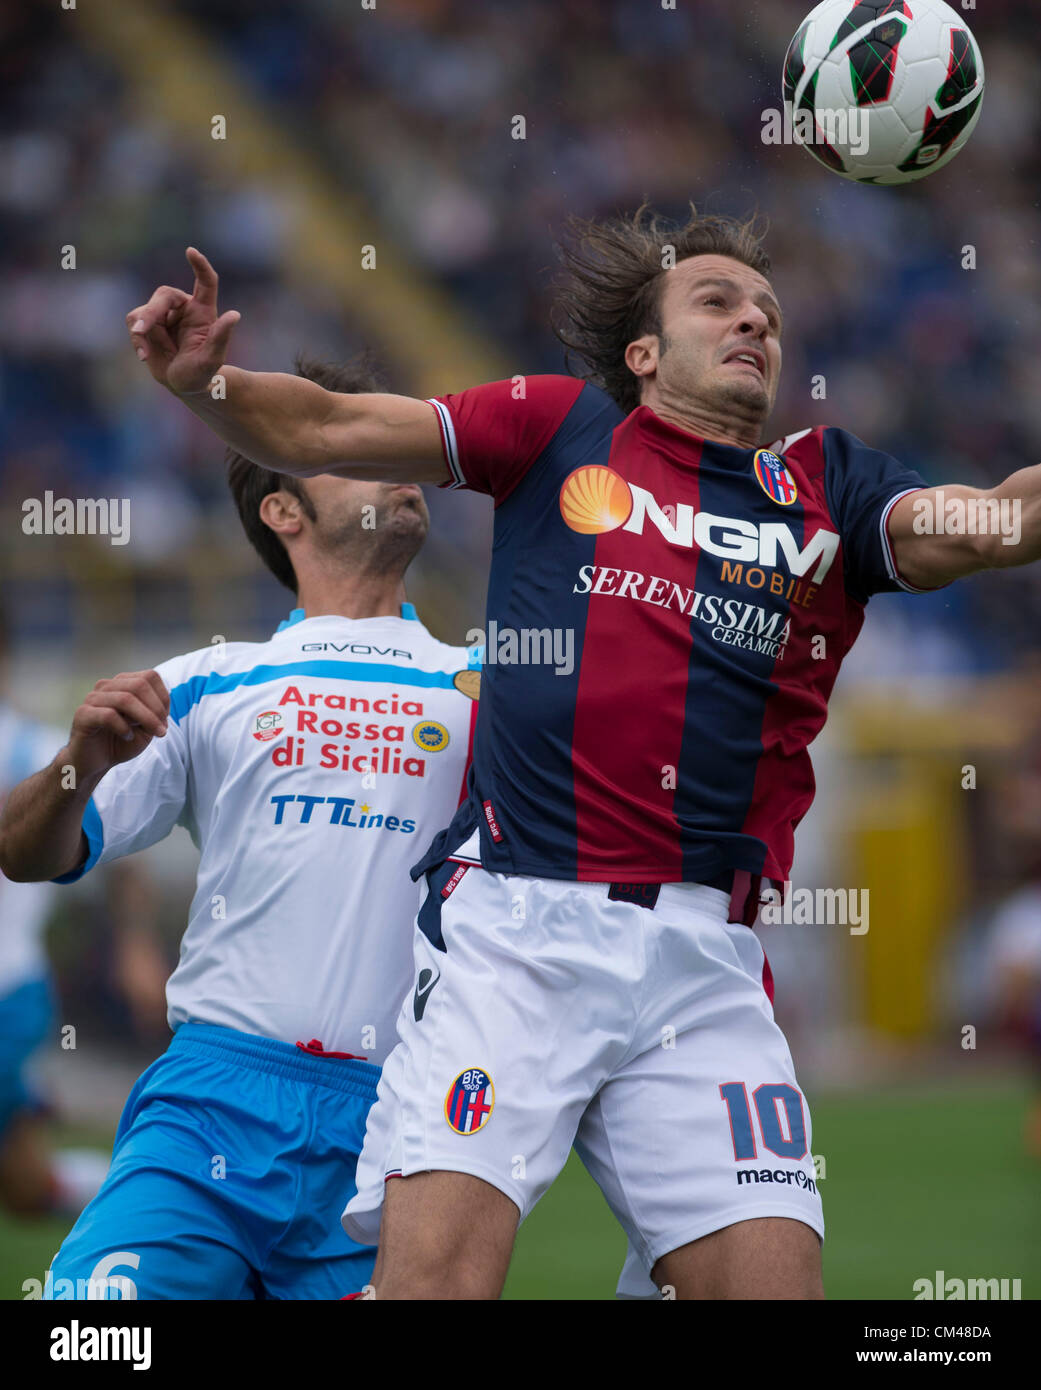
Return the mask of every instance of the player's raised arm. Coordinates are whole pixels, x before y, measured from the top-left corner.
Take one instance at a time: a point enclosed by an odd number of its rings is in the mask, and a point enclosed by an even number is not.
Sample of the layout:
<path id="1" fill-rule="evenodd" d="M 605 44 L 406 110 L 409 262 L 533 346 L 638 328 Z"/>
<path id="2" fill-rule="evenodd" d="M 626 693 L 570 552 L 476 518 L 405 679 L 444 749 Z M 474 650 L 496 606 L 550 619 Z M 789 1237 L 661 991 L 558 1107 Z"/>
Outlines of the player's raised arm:
<path id="1" fill-rule="evenodd" d="M 1019 566 L 1041 559 L 1041 465 L 1020 470 L 993 489 L 976 489 L 958 484 L 925 489 L 905 495 L 894 506 L 887 522 L 898 573 L 910 586 L 923 589 L 938 588 L 954 580 L 982 570 Z"/>
<path id="2" fill-rule="evenodd" d="M 424 401 L 389 394 L 351 395 L 327 391 L 314 383 L 290 374 L 249 372 L 226 364 L 231 335 L 240 317 L 233 309 L 217 315 L 218 274 L 200 252 L 190 247 L 186 255 L 195 277 L 192 293 L 168 285 L 158 288 L 147 303 L 125 316 L 131 342 L 155 379 L 177 396 L 229 446 L 254 462 L 273 471 L 304 476 L 328 472 L 365 480 L 396 482 L 443 482 L 448 477 L 435 410 Z"/>

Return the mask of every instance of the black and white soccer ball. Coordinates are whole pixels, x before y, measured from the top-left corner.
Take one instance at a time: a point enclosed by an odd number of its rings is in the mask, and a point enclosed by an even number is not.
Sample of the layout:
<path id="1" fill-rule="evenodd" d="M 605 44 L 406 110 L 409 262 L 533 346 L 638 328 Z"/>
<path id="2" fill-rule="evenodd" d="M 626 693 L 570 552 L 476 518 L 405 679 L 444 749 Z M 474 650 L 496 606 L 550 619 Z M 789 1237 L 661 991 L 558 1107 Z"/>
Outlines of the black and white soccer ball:
<path id="1" fill-rule="evenodd" d="M 799 27 L 786 55 L 783 79 L 786 111 L 795 139 L 828 168 L 848 179 L 869 183 L 898 184 L 920 179 L 944 167 L 964 148 L 980 117 L 984 90 L 984 65 L 978 45 L 963 17 L 942 0 L 823 0 Z"/>

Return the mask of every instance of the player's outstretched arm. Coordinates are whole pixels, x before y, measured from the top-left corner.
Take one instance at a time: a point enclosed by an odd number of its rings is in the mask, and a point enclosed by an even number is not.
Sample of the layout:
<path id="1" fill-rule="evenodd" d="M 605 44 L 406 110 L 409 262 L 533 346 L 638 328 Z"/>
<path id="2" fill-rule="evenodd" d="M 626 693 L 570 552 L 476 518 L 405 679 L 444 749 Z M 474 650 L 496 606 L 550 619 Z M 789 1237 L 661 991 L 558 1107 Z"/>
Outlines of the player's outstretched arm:
<path id="1" fill-rule="evenodd" d="M 123 673 L 111 679 L 99 681 L 74 714 L 69 742 L 47 767 L 15 786 L 0 813 L 0 870 L 14 882 L 36 882 L 59 877 L 80 866 L 86 857 L 87 846 L 81 823 L 87 804 L 99 782 L 112 768 L 141 754 L 154 738 L 166 735 L 170 696 L 157 671 Z"/>
<path id="2" fill-rule="evenodd" d="M 240 316 L 233 309 L 217 315 L 217 274 L 202 253 L 190 247 L 186 254 L 195 277 L 192 293 L 170 286 L 159 286 L 148 302 L 125 316 L 132 344 L 154 378 L 177 396 L 228 445 L 257 464 L 275 471 L 303 476 L 330 472 L 373 481 L 406 482 L 442 482 L 447 476 L 436 413 L 426 402 L 389 394 L 349 395 L 328 391 L 294 374 L 248 372 L 226 364 L 231 336 Z"/>
<path id="3" fill-rule="evenodd" d="M 889 531 L 899 575 L 914 588 L 930 589 L 982 570 L 1019 566 L 1041 559 L 1041 464 L 1018 471 L 994 489 L 980 490 L 958 484 L 925 489 L 905 495 L 894 507 L 889 518 Z"/>

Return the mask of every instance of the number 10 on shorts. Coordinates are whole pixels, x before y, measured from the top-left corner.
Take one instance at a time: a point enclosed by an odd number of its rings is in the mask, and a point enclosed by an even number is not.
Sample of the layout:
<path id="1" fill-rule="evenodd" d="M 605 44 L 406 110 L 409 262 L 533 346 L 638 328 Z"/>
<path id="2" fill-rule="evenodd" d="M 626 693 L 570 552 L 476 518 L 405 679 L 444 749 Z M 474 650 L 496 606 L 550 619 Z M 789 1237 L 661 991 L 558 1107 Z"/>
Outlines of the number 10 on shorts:
<path id="1" fill-rule="evenodd" d="M 794 1086 L 786 1083 L 762 1084 L 752 1093 L 763 1146 L 777 1156 L 789 1159 L 801 1159 L 807 1152 L 806 1128 L 802 1096 Z M 754 1159 L 757 1154 L 751 1109 L 745 1085 L 742 1081 L 720 1084 L 720 1093 L 728 1112 L 736 1160 Z"/>

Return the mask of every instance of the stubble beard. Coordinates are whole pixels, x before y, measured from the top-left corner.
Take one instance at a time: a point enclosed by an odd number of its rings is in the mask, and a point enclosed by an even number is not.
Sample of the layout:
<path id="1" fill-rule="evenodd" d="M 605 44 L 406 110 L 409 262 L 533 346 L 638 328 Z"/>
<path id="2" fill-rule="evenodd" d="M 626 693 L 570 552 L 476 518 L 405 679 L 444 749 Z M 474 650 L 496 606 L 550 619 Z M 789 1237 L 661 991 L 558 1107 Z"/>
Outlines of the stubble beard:
<path id="1" fill-rule="evenodd" d="M 321 537 L 321 548 L 330 563 L 359 572 L 381 574 L 396 570 L 403 574 L 425 541 L 430 523 L 417 501 L 377 507 L 372 528 L 363 524 L 363 513 L 357 513 Z"/>

